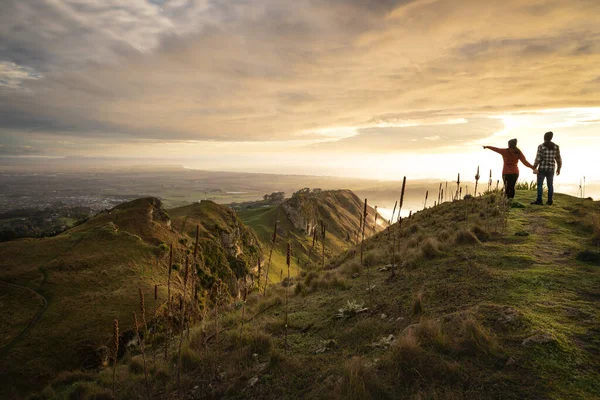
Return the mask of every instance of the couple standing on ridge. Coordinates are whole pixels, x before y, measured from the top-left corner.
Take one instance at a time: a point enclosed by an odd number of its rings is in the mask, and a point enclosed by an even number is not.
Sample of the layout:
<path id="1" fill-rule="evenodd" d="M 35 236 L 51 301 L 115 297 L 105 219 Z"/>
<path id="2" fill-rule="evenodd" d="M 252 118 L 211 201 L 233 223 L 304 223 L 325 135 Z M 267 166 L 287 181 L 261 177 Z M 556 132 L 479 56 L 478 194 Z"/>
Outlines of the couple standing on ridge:
<path id="1" fill-rule="evenodd" d="M 544 180 L 546 180 L 548 188 L 548 198 L 547 205 L 552 205 L 554 192 L 553 183 L 556 167 L 556 175 L 560 175 L 562 164 L 559 146 L 552 142 L 553 136 L 553 132 L 547 132 L 544 136 L 544 143 L 539 145 L 534 165 L 531 165 L 517 146 L 517 139 L 513 139 L 508 142 L 509 148 L 503 149 L 490 146 L 483 146 L 484 149 L 489 149 L 502 155 L 504 160 L 503 175 L 503 179 L 505 187 L 505 192 L 508 199 L 513 199 L 515 195 L 515 186 L 519 175 L 518 162 L 520 161 L 525 165 L 533 170 L 533 173 L 538 175 L 537 180 L 537 199 L 530 204 L 542 205 L 543 188 Z"/>

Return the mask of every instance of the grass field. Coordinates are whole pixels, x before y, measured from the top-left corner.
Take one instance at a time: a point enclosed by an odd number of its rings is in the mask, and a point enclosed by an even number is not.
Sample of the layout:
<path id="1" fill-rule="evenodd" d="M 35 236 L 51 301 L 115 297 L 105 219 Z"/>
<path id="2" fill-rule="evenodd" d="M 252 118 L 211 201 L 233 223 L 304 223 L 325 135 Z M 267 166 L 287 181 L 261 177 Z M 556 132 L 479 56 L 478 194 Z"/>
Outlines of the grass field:
<path id="1" fill-rule="evenodd" d="M 24 239 L 0 244 L 0 280 L 30 288 L 46 298 L 49 304 L 38 322 L 0 358 L 0 398 L 18 398 L 52 379 L 61 371 L 78 367 L 97 368 L 103 362 L 102 353 L 103 346 L 110 343 L 113 319 L 121 320 L 121 333 L 132 333 L 132 312 L 139 307 L 139 289 L 146 295 L 146 315 L 153 316 L 156 308 L 165 302 L 167 297 L 168 251 L 164 243 L 174 243 L 175 255 L 174 262 L 181 265 L 186 249 L 182 243 L 186 238 L 170 227 L 165 213 L 157 199 L 139 199 L 98 215 L 87 222 L 55 237 L 40 239 Z M 18 335 L 36 313 L 39 303 L 30 298 L 25 290 L 7 289 L 0 283 L 3 292 L 0 298 L 0 314 L 4 316 L 1 337 L 2 343 L 10 341 Z M 213 238 L 211 249 L 219 248 L 221 241 L 215 239 L 225 231 L 236 231 L 226 216 L 231 212 L 227 208 L 211 203 L 213 207 L 212 219 L 206 217 L 204 221 L 213 228 L 219 216 L 220 227 L 204 239 L 209 241 Z M 182 272 L 175 271 L 172 280 L 172 294 L 176 294 L 182 285 Z M 155 285 L 158 285 L 158 301 L 153 300 Z M 223 255 L 225 265 L 229 259 Z M 188 244 L 194 240 L 187 237 Z"/>
<path id="2" fill-rule="evenodd" d="M 240 308 L 233 307 L 222 317 L 220 341 L 203 346 L 201 327 L 193 329 L 190 341 L 185 343 L 183 384 L 178 392 L 170 365 L 160 360 L 150 398 L 162 398 L 188 395 L 194 398 L 298 399 L 303 398 L 376 399 L 410 398 L 429 399 L 497 398 L 510 399 L 591 399 L 600 397 L 600 264 L 577 260 L 582 251 L 597 252 L 597 219 L 600 204 L 558 194 L 554 206 L 529 206 L 530 192 L 519 192 L 516 201 L 526 205 L 522 208 L 505 208 L 496 194 L 469 201 L 447 203 L 405 219 L 399 232 L 398 259 L 402 265 L 394 279 L 388 271 L 378 270 L 390 262 L 390 244 L 384 231 L 367 242 L 364 267 L 351 252 L 340 255 L 327 270 L 298 275 L 289 302 L 288 348 L 284 348 L 285 288 L 277 284 L 266 298 L 254 293 L 248 299 L 246 316 L 252 316 L 239 337 Z M 118 368 L 118 399 L 145 394 L 139 372 L 131 372 L 137 358 L 134 352 Z M 110 384 L 109 370 L 90 378 L 97 391 Z M 69 394 L 79 383 L 53 388 L 56 393 Z M 204 328 L 210 331 L 214 321 L 207 320 Z"/>

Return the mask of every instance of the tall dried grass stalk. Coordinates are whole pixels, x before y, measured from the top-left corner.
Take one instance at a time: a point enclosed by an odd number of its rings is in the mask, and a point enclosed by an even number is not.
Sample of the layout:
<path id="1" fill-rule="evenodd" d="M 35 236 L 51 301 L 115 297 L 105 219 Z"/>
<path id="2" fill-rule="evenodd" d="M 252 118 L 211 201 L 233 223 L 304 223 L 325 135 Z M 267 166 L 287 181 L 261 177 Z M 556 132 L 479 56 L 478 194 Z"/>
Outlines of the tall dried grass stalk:
<path id="1" fill-rule="evenodd" d="M 245 275 L 244 278 L 244 282 L 242 294 L 242 311 L 240 329 L 239 339 L 241 344 L 245 319 L 246 304 L 248 291 L 247 280 Z"/>
<path id="2" fill-rule="evenodd" d="M 260 287 L 261 269 L 262 268 L 261 263 L 261 258 L 262 254 L 259 254 L 257 261 L 258 266 L 257 275 L 257 290 L 260 294 Z"/>
<path id="3" fill-rule="evenodd" d="M 375 214 L 374 221 L 373 234 L 376 234 L 377 232 L 377 221 L 378 217 L 377 206 L 374 207 Z"/>
<path id="4" fill-rule="evenodd" d="M 477 172 L 475 176 L 475 182 L 474 197 L 477 197 L 477 194 L 478 182 L 480 178 L 480 168 L 478 165 L 477 170 Z"/>
<path id="5" fill-rule="evenodd" d="M 134 310 L 133 315 L 134 326 L 135 330 L 142 355 L 143 361 L 143 367 L 146 387 L 148 396 L 150 397 L 150 387 L 148 378 L 148 374 L 146 362 L 145 349 L 144 343 L 141 339 L 139 331 L 139 326 L 136 313 Z"/>
<path id="6" fill-rule="evenodd" d="M 446 181 L 445 185 L 445 189 L 446 197 L 445 196 L 444 201 L 448 201 L 447 200 L 446 196 L 447 197 L 449 193 L 448 190 L 448 182 Z"/>
<path id="7" fill-rule="evenodd" d="M 185 262 L 184 283 L 183 288 L 183 292 L 181 298 L 181 304 L 180 327 L 181 329 L 180 336 L 178 354 L 177 380 L 178 391 L 180 388 L 181 362 L 181 358 L 182 346 L 184 338 L 185 321 L 186 303 L 186 294 L 187 284 L 189 272 L 189 257 L 186 255 Z"/>
<path id="8" fill-rule="evenodd" d="M 153 359 L 153 363 L 156 367 L 156 345 L 155 341 L 156 329 L 156 320 L 152 335 L 152 343 Z M 154 289 L 154 301 L 155 305 L 154 318 L 156 318 L 158 307 L 158 286 L 159 285 L 155 284 Z"/>
<path id="9" fill-rule="evenodd" d="M 455 196 L 455 200 L 458 200 L 459 198 L 460 181 L 460 174 L 459 172 L 457 179 L 457 187 Z"/>
<path id="10" fill-rule="evenodd" d="M 119 327 L 118 320 L 114 318 L 113 325 L 113 362 L 112 385 L 112 395 L 115 399 L 115 380 L 117 361 L 118 357 L 119 343 Z"/>
<path id="11" fill-rule="evenodd" d="M 426 191 L 425 199 L 424 204 L 424 209 L 425 209 L 427 205 L 428 195 L 428 191 Z"/>
<path id="12" fill-rule="evenodd" d="M 438 193 L 437 205 L 441 204 L 442 200 L 443 193 L 442 184 L 441 182 L 439 188 Z"/>
<path id="13" fill-rule="evenodd" d="M 170 332 L 171 310 L 171 279 L 173 263 L 173 242 L 170 246 L 169 261 L 168 271 L 167 294 L 167 299 L 166 306 L 167 304 L 166 319 L 165 327 L 166 333 L 164 351 L 164 356 L 166 361 L 168 354 L 168 346 L 170 338 Z"/>
<path id="14" fill-rule="evenodd" d="M 275 221 L 273 233 L 271 243 L 268 262 L 266 271 L 265 282 L 265 286 L 264 290 L 263 295 L 266 296 L 269 279 L 269 274 L 271 263 L 273 250 L 276 242 L 277 236 L 277 226 L 278 222 L 276 221 Z"/>
<path id="15" fill-rule="evenodd" d="M 395 261 L 396 247 L 398 239 L 398 235 L 400 234 L 401 216 L 401 211 L 403 204 L 406 185 L 406 176 L 404 176 L 402 185 L 401 192 L 398 209 L 397 224 L 396 228 L 394 232 L 394 238 L 392 246 L 391 270 L 391 276 L 394 277 L 395 275 Z"/>
<path id="16" fill-rule="evenodd" d="M 287 341 L 288 333 L 288 327 L 289 305 L 289 293 L 290 275 L 291 253 L 291 247 L 288 241 L 287 246 L 286 260 L 288 275 L 288 280 L 285 286 L 286 289 L 285 294 L 286 307 L 285 312 L 285 322 L 284 345 L 284 351 L 287 356 L 287 351 L 288 345 Z"/>
<path id="17" fill-rule="evenodd" d="M 321 220 L 321 229 L 322 249 L 322 268 L 324 268 L 325 262 L 325 257 L 326 237 L 326 226 L 324 220 Z"/>
<path id="18" fill-rule="evenodd" d="M 140 310 L 144 327 L 144 341 L 148 335 L 148 331 L 146 319 L 145 304 L 145 300 L 144 295 L 141 288 L 138 288 L 139 292 L 140 304 Z"/>
<path id="19" fill-rule="evenodd" d="M 357 231 L 356 232 L 356 243 L 357 245 L 360 241 L 360 234 L 362 230 L 363 215 L 362 212 L 359 215 L 359 227 Z"/>
<path id="20" fill-rule="evenodd" d="M 312 245 L 309 251 L 308 258 L 309 264 L 311 264 L 311 256 L 316 244 L 317 240 L 318 233 L 317 232 L 317 228 L 316 224 L 313 228 L 312 241 Z"/>
<path id="21" fill-rule="evenodd" d="M 490 192 L 492 187 L 492 170 L 490 169 L 488 184 L 488 192 Z"/>
<path id="22" fill-rule="evenodd" d="M 389 221 L 388 220 L 387 234 L 388 232 L 387 237 L 388 242 L 390 241 L 391 237 L 391 230 L 392 232 L 391 226 L 394 220 L 394 218 L 396 210 L 398 204 L 398 200 L 395 201 L 397 202 L 395 202 L 392 215 Z"/>
<path id="23" fill-rule="evenodd" d="M 368 211 L 367 199 L 365 198 L 364 204 L 363 217 L 363 228 L 361 242 L 361 246 L 360 261 L 361 267 L 365 268 L 367 273 L 367 290 L 369 294 L 369 299 L 371 309 L 373 306 L 372 293 L 372 289 L 370 281 L 370 269 L 364 265 L 363 257 L 364 251 L 365 233 L 365 229 Z"/>

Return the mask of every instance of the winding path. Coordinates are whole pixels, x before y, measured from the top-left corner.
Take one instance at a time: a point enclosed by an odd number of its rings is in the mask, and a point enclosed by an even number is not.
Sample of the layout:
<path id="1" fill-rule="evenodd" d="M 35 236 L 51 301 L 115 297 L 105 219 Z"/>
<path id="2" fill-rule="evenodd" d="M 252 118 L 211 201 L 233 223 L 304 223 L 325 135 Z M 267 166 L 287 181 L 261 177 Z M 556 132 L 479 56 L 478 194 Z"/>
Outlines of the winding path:
<path id="1" fill-rule="evenodd" d="M 0 358 L 5 356 L 12 347 L 38 323 L 41 317 L 46 310 L 48 306 L 48 302 L 46 298 L 42 295 L 31 288 L 14 284 L 4 281 L 0 280 L 0 284 L 1 284 L 28 291 L 38 297 L 42 302 L 43 307 L 39 310 L 29 322 L 27 326 L 16 336 L 7 344 L 4 347 L 0 348 Z"/>

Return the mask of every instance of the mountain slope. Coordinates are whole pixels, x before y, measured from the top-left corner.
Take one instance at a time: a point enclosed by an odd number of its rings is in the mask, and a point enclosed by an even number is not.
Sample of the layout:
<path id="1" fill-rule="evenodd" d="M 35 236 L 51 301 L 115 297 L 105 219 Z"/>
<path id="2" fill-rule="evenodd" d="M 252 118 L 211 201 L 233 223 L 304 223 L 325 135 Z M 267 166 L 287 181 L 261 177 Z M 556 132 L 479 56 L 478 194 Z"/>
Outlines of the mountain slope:
<path id="1" fill-rule="evenodd" d="M 557 194 L 554 207 L 519 206 L 508 209 L 496 194 L 470 200 L 448 203 L 420 212 L 392 227 L 390 237 L 386 232 L 375 235 L 366 242 L 365 267 L 361 267 L 352 250 L 334 258 L 326 271 L 313 271 L 294 280 L 287 307 L 285 287 L 276 284 L 266 297 L 252 293 L 244 310 L 248 324 L 240 329 L 241 310 L 233 308 L 222 319 L 220 341 L 205 342 L 203 328 L 194 329 L 185 345 L 182 384 L 177 394 L 194 398 L 269 399 L 331 398 L 346 399 L 383 399 L 406 398 L 448 399 L 476 398 L 531 399 L 598 398 L 600 394 L 600 261 L 600 203 Z M 139 356 L 135 356 L 129 365 L 118 366 L 117 398 L 125 398 L 145 390 L 139 373 L 127 371 Z M 161 399 L 163 387 L 176 376 L 174 364 L 159 362 L 159 370 L 148 397 Z M 394 278 L 383 266 L 391 260 L 390 247 L 397 232 L 396 259 L 402 264 Z M 94 391 L 110 385 L 109 369 L 92 378 Z M 532 192 L 517 192 L 517 202 L 526 203 Z M 68 395 L 73 387 L 56 388 L 63 395 Z M 215 321 L 206 321 L 210 332 Z"/>
<path id="2" fill-rule="evenodd" d="M 270 281 L 279 281 L 280 274 L 285 268 L 287 242 L 289 241 L 292 247 L 293 275 L 298 274 L 301 268 L 312 268 L 322 263 L 322 241 L 320 231 L 322 221 L 326 227 L 325 250 L 325 260 L 326 264 L 333 257 L 346 250 L 356 243 L 360 222 L 360 217 L 365 204 L 351 190 L 336 190 L 297 194 L 280 205 L 240 211 L 240 217 L 249 226 L 253 228 L 262 244 L 264 264 L 268 258 L 268 249 L 270 248 L 275 222 L 278 221 L 278 238 L 273 255 L 273 266 L 269 275 Z M 370 236 L 376 231 L 381 231 L 387 227 L 387 222 L 379 215 L 376 227 L 375 224 L 375 210 L 368 205 L 366 237 Z M 318 238 L 317 245 L 312 249 L 312 235 L 316 229 Z"/>
<path id="3" fill-rule="evenodd" d="M 139 305 L 138 288 L 146 294 L 146 313 L 150 319 L 157 308 L 166 300 L 168 268 L 168 243 L 174 243 L 174 262 L 182 266 L 184 257 L 195 239 L 195 224 L 202 224 L 200 239 L 200 252 L 205 261 L 198 269 L 200 283 L 210 284 L 217 277 L 225 281 L 234 297 L 238 292 L 237 280 L 249 272 L 256 260 L 258 249 L 256 241 L 248 228 L 244 227 L 230 209 L 209 202 L 173 210 L 176 224 L 190 212 L 190 231 L 188 237 L 173 229 L 171 218 L 158 198 L 144 198 L 125 203 L 92 218 L 88 221 L 55 237 L 40 239 L 28 239 L 0 243 L 0 280 L 29 288 L 48 301 L 48 306 L 35 326 L 15 342 L 14 336 L 28 324 L 35 313 L 39 298 L 21 302 L 3 302 L 0 312 L 5 315 L 22 315 L 30 318 L 12 319 L 2 341 L 3 347 L 0 351 L 0 382 L 10 381 L 11 385 L 0 385 L 5 391 L 15 387 L 16 392 L 0 393 L 6 396 L 15 395 L 47 380 L 61 370 L 82 367 L 93 367 L 106 361 L 106 349 L 102 347 L 110 339 L 112 319 L 116 318 L 122 321 L 122 333 L 131 329 L 131 314 Z M 172 286 L 174 295 L 182 284 L 182 267 L 173 273 Z M 11 287 L 11 298 L 24 295 L 24 291 Z M 210 209 L 210 213 L 196 214 L 197 209 Z M 158 300 L 151 300 L 158 284 Z M 16 307 L 21 307 L 8 313 L 3 307 Z M 231 245 L 240 242 L 240 247 L 232 251 Z"/>

